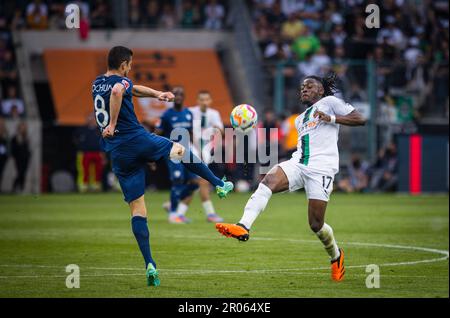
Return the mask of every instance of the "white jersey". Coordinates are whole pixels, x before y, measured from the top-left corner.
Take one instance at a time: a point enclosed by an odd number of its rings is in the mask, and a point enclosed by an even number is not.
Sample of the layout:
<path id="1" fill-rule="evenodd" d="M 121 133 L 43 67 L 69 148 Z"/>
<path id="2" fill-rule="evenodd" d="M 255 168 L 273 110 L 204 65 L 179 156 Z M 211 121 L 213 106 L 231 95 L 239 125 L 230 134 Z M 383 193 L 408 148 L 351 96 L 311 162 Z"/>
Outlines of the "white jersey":
<path id="1" fill-rule="evenodd" d="M 223 130 L 224 126 L 219 112 L 217 110 L 207 107 L 206 112 L 202 112 L 200 106 L 195 106 L 189 108 L 193 116 L 193 141 L 194 145 L 197 150 L 202 152 L 202 160 L 209 164 L 212 159 L 209 149 L 207 149 L 204 147 L 212 141 L 209 138 L 210 134 L 206 133 L 205 135 L 205 130 L 213 128 L 217 128 Z"/>
<path id="2" fill-rule="evenodd" d="M 323 98 L 308 108 L 296 118 L 295 123 L 298 134 L 298 140 L 297 151 L 291 156 L 301 164 L 308 167 L 312 171 L 328 174 L 336 174 L 339 170 L 338 136 L 339 130 L 339 125 L 335 123 L 334 124 L 321 121 L 314 117 L 314 112 L 318 110 L 328 115 L 334 115 L 345 116 L 354 110 L 353 106 L 333 96 L 328 96 Z"/>

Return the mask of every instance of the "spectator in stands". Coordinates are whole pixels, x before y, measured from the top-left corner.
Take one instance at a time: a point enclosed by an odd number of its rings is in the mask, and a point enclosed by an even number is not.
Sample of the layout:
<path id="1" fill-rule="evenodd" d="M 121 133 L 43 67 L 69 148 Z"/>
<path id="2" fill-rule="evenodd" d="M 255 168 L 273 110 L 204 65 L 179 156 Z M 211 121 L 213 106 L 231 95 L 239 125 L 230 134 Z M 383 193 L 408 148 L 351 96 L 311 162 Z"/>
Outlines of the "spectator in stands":
<path id="1" fill-rule="evenodd" d="M 273 109 L 271 108 L 266 108 L 264 111 L 263 121 L 258 124 L 258 128 L 265 128 L 263 129 L 258 129 L 258 144 L 265 145 L 265 152 L 268 156 L 270 153 L 271 144 L 274 145 L 275 143 L 278 148 L 277 149 L 279 155 L 281 150 L 281 143 L 280 145 L 282 134 L 281 126 Z M 268 166 L 270 163 L 261 163 L 261 166 Z"/>
<path id="2" fill-rule="evenodd" d="M 338 183 L 338 188 L 343 191 L 348 193 L 357 192 L 361 192 L 365 190 L 368 186 L 368 167 L 369 167 L 368 163 L 362 160 L 358 154 L 353 155 L 350 163 L 347 168 L 348 168 L 348 176 L 342 179 Z"/>
<path id="3" fill-rule="evenodd" d="M 18 7 L 14 10 L 14 14 L 12 20 L 11 18 L 10 29 L 13 30 L 20 30 L 25 28 L 26 26 L 26 21 L 23 16 L 23 12 L 21 8 L 19 7 Z"/>
<path id="4" fill-rule="evenodd" d="M 326 47 L 320 46 L 320 47 L 315 54 L 314 53 L 311 59 L 311 62 L 314 66 L 316 70 L 311 74 L 316 74 L 321 77 L 326 75 L 331 69 L 331 59 L 327 54 L 325 48 Z"/>
<path id="5" fill-rule="evenodd" d="M 110 5 L 108 4 L 110 3 L 105 0 L 96 0 L 93 5 L 93 8 L 91 16 L 91 24 L 92 28 L 113 28 L 114 26 L 114 22 L 112 18 L 112 14 Z"/>
<path id="6" fill-rule="evenodd" d="M 65 21 L 66 18 L 65 13 L 65 7 L 63 3 L 52 3 L 49 10 L 50 12 L 48 20 L 48 28 L 51 29 L 64 29 L 66 28 Z"/>
<path id="7" fill-rule="evenodd" d="M 321 13 L 323 6 L 322 1 L 312 0 L 305 0 L 303 8 L 300 12 L 300 17 L 303 21 L 306 26 L 312 31 L 315 32 L 319 30 L 321 26 Z"/>
<path id="8" fill-rule="evenodd" d="M 40 0 L 34 0 L 33 2 L 29 3 L 26 9 L 26 13 L 27 23 L 28 27 L 32 29 L 46 29 L 48 26 L 48 9 L 47 5 Z"/>
<path id="9" fill-rule="evenodd" d="M 7 117 L 13 117 L 18 116 L 22 117 L 24 115 L 25 111 L 24 103 L 22 99 L 18 97 L 17 90 L 16 86 L 12 85 L 8 87 L 7 94 L 7 98 L 3 100 L 1 104 L 2 110 L 2 114 Z"/>
<path id="10" fill-rule="evenodd" d="M 155 28 L 158 26 L 159 16 L 159 10 L 160 12 L 159 4 L 157 0 L 150 0 L 147 5 L 146 8 L 146 14 L 143 20 L 145 26 L 151 28 Z"/>
<path id="11" fill-rule="evenodd" d="M 27 126 L 25 122 L 20 122 L 18 126 L 16 135 L 12 138 L 11 145 L 11 153 L 14 160 L 17 172 L 17 175 L 13 183 L 13 192 L 20 193 L 24 190 L 26 175 L 28 168 L 31 155 Z"/>
<path id="12" fill-rule="evenodd" d="M 356 25 L 351 36 L 346 39 L 345 45 L 346 49 L 347 57 L 353 59 L 363 59 L 367 58 L 369 52 L 373 45 L 371 43 L 370 39 L 368 39 L 365 33 L 365 28 L 362 23 L 362 25 Z"/>
<path id="13" fill-rule="evenodd" d="M 275 34 L 273 27 L 269 24 L 266 15 L 261 15 L 257 20 L 253 27 L 254 27 L 254 32 L 256 36 L 259 45 L 262 51 L 264 51 L 266 46 L 272 41 L 272 38 Z"/>
<path id="14" fill-rule="evenodd" d="M 161 16 L 160 17 L 158 26 L 161 28 L 166 29 L 171 29 L 175 28 L 176 24 L 176 17 L 174 9 L 172 5 L 170 4 L 164 4 Z"/>
<path id="15" fill-rule="evenodd" d="M 139 27 L 141 26 L 143 22 L 142 11 L 140 0 L 132 0 L 130 1 L 129 2 L 129 23 L 130 27 Z"/>
<path id="16" fill-rule="evenodd" d="M 192 0 L 186 0 L 188 1 L 183 1 L 183 10 L 181 20 L 181 26 L 184 28 L 191 28 L 196 26 L 199 25 L 201 18 L 200 13 L 200 9 L 198 5 L 193 3 Z"/>
<path id="17" fill-rule="evenodd" d="M 298 64 L 298 69 L 300 77 L 302 78 L 309 75 L 317 74 L 319 76 L 323 76 L 330 72 L 331 66 L 331 61 L 330 57 L 326 53 L 324 47 L 320 47 L 315 54 L 308 53 L 304 60 L 300 61 Z"/>
<path id="18" fill-rule="evenodd" d="M 208 29 L 215 30 L 219 30 L 221 29 L 223 24 L 223 20 L 225 16 L 225 10 L 222 4 L 218 3 L 217 0 L 210 0 L 208 4 L 206 5 L 204 10 L 206 19 L 205 24 L 205 28 Z"/>
<path id="19" fill-rule="evenodd" d="M 78 168 L 78 186 L 80 192 L 85 192 L 89 190 L 93 191 L 97 191 L 101 190 L 101 185 L 103 173 L 104 161 L 104 157 L 100 147 L 99 141 L 101 137 L 100 131 L 97 126 L 94 114 L 89 114 L 86 125 L 77 129 L 75 132 L 75 142 L 78 152 L 77 156 Z M 92 176 L 92 166 L 95 173 Z"/>
<path id="20" fill-rule="evenodd" d="M 318 38 L 314 34 L 310 32 L 308 28 L 304 28 L 301 34 L 294 42 L 292 46 L 292 51 L 295 53 L 298 60 L 303 61 L 307 55 L 311 55 L 315 53 L 320 47 L 320 42 Z"/>
<path id="21" fill-rule="evenodd" d="M 288 60 L 291 56 L 291 52 L 289 44 L 283 42 L 281 38 L 277 36 L 267 45 L 264 51 L 264 58 L 270 60 L 279 61 Z"/>
<path id="22" fill-rule="evenodd" d="M 395 17 L 391 16 L 387 16 L 385 20 L 386 23 L 386 27 L 381 28 L 377 36 L 377 41 L 380 45 L 385 38 L 388 44 L 398 49 L 403 49 L 406 43 L 405 42 L 404 36 L 401 30 L 396 26 L 395 21 L 396 23 Z"/>
<path id="23" fill-rule="evenodd" d="M 253 0 L 254 4 L 254 8 L 255 18 L 258 18 L 261 14 L 265 14 L 264 15 L 271 11 L 273 6 L 277 0 Z"/>
<path id="24" fill-rule="evenodd" d="M 365 90 L 361 89 L 360 85 L 356 81 L 352 81 L 350 87 L 350 88 L 347 94 L 347 99 L 351 102 L 367 102 L 368 100 L 367 94 Z"/>
<path id="25" fill-rule="evenodd" d="M 332 37 L 333 41 L 335 46 L 343 46 L 346 39 L 347 35 L 345 31 L 342 23 L 340 23 L 334 25 L 331 37 Z"/>
<path id="26" fill-rule="evenodd" d="M 290 115 L 282 122 L 281 126 L 283 138 L 283 156 L 289 159 L 292 155 L 297 149 L 298 138 L 298 134 L 297 129 L 295 125 L 295 120 L 301 113 L 298 106 L 293 106 L 290 111 Z"/>
<path id="27" fill-rule="evenodd" d="M 8 27 L 8 21 L 6 17 L 0 14 L 0 40 L 3 43 L 2 50 L 6 49 L 7 43 L 11 42 L 12 38 L 12 36 L 9 28 Z"/>
<path id="28" fill-rule="evenodd" d="M 304 0 L 281 0 L 281 9 L 283 13 L 287 16 L 288 16 L 294 13 L 298 13 L 299 11 L 303 9 L 304 5 Z"/>
<path id="29" fill-rule="evenodd" d="M 277 29 L 279 30 L 280 29 L 282 24 L 287 20 L 287 16 L 282 12 L 279 2 L 275 2 L 271 10 L 267 12 L 267 14 L 268 22 L 272 25 Z"/>
<path id="30" fill-rule="evenodd" d="M 10 84 L 16 82 L 17 80 L 17 69 L 13 53 L 11 49 L 7 48 L 5 48 L 3 55 L 0 51 L 0 80 L 1 78 L 2 82 L 6 82 Z M 1 43 L 0 45 L 0 49 L 1 51 Z"/>
<path id="31" fill-rule="evenodd" d="M 397 173 L 398 163 L 397 149 L 394 142 L 390 142 L 386 148 L 381 148 L 378 153 L 377 160 L 372 168 L 372 174 L 370 182 L 370 191 L 393 191 L 396 189 L 398 177 L 398 171 Z"/>
<path id="32" fill-rule="evenodd" d="M 3 174 L 5 166 L 9 156 L 9 141 L 8 132 L 5 123 L 4 119 L 0 116 L 0 194 L 1 192 L 1 186 L 3 178 Z"/>
<path id="33" fill-rule="evenodd" d="M 298 38 L 302 33 L 305 26 L 303 22 L 298 18 L 296 14 L 292 13 L 294 14 L 289 15 L 287 20 L 282 24 L 281 29 L 281 34 L 284 40 L 291 42 Z"/>

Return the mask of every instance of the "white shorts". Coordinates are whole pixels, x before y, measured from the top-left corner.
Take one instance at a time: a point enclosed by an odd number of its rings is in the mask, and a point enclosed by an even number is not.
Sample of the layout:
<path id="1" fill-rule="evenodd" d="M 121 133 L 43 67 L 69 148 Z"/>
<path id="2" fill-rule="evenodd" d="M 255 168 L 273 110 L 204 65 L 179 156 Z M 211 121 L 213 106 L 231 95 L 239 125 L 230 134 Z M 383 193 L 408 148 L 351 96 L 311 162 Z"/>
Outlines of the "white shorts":
<path id="1" fill-rule="evenodd" d="M 298 162 L 298 159 L 292 158 L 290 160 L 280 163 L 278 166 L 283 170 L 287 177 L 289 182 L 289 191 L 292 192 L 304 188 L 308 199 L 313 199 L 325 201 L 329 201 L 329 197 L 333 189 L 334 174 L 325 174 L 311 171 L 308 167 Z"/>

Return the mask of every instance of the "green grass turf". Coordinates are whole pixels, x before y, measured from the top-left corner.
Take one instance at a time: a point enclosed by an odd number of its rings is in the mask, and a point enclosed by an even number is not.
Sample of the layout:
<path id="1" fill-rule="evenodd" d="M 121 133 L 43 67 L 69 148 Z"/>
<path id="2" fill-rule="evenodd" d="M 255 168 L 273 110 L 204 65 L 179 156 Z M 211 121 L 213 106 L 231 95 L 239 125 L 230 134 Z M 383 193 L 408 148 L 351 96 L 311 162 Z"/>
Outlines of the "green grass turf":
<path id="1" fill-rule="evenodd" d="M 448 227 L 449 223 L 448 196 L 356 195 L 333 194 L 327 213 L 327 222 L 333 227 L 337 240 L 346 252 L 346 281 L 334 284 L 330 278 L 328 257 L 321 244 L 308 227 L 305 195 L 301 193 L 274 195 L 267 208 L 253 226 L 250 240 L 244 243 L 222 237 L 215 230 L 213 224 L 206 223 L 199 200 L 195 198 L 188 214 L 194 221 L 189 225 L 169 225 L 161 205 L 168 197 L 168 192 L 146 194 L 152 249 L 160 270 L 161 286 L 157 288 L 146 288 L 143 261 L 131 231 L 128 208 L 122 200 L 121 194 L 52 195 L 32 196 L 0 196 L 0 297 L 449 297 L 448 257 L 442 261 L 414 263 L 418 261 L 435 259 L 446 256 L 435 252 L 379 246 L 359 245 L 354 243 L 372 243 L 422 247 L 448 251 Z M 226 200 L 214 199 L 216 209 L 230 222 L 238 221 L 249 194 L 233 194 Z M 366 279 L 365 264 L 406 263 L 399 266 L 380 266 L 380 289 L 367 289 L 365 283 Z M 67 263 L 80 265 L 81 283 L 80 289 L 68 289 L 65 284 Z"/>

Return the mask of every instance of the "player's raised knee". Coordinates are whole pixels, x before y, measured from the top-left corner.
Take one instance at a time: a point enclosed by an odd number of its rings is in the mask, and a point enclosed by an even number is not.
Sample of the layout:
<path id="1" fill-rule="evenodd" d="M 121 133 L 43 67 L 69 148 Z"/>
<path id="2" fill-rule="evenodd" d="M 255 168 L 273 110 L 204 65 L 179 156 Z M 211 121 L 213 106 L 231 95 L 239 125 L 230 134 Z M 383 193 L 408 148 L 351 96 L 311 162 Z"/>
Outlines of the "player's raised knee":
<path id="1" fill-rule="evenodd" d="M 261 182 L 266 186 L 273 191 L 276 187 L 278 182 L 276 175 L 269 173 L 267 174 L 266 174 Z"/>
<path id="2" fill-rule="evenodd" d="M 174 143 L 171 149 L 170 154 L 170 159 L 176 160 L 180 160 L 182 159 L 184 155 L 186 150 L 184 146 L 178 143 Z"/>

